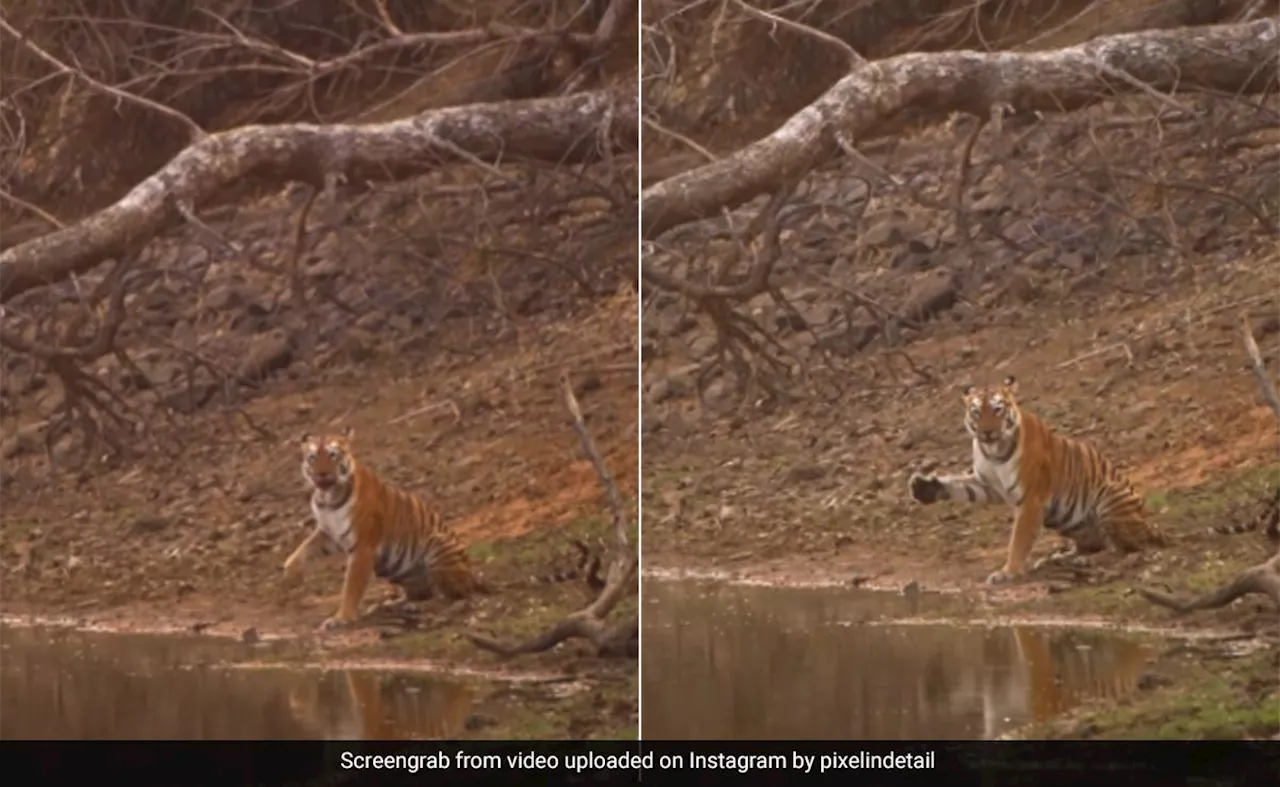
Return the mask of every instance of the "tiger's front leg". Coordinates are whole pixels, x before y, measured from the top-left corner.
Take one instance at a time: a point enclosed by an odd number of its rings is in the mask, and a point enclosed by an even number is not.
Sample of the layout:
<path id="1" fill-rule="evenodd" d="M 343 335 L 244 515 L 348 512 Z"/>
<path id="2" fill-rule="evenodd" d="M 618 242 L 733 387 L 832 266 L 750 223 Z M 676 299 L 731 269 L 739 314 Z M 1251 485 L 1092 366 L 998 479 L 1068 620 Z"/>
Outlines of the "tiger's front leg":
<path id="1" fill-rule="evenodd" d="M 323 622 L 320 629 L 327 630 L 341 627 L 354 623 L 358 615 L 359 605 L 363 598 L 372 575 L 375 561 L 375 548 L 365 544 L 358 544 L 348 559 L 344 580 L 340 605 L 338 613 Z"/>
<path id="2" fill-rule="evenodd" d="M 1045 504 L 1041 499 L 1029 496 L 1024 499 L 1017 509 L 1008 548 L 1007 560 L 1002 568 L 988 576 L 986 582 L 990 585 L 998 585 L 1010 582 L 1022 576 L 1025 570 L 1026 562 L 1036 538 L 1043 524 Z"/>
<path id="3" fill-rule="evenodd" d="M 286 585 L 293 585 L 301 580 L 307 562 L 318 554 L 323 552 L 327 535 L 317 526 L 285 561 L 283 567 L 284 578 Z"/>
<path id="4" fill-rule="evenodd" d="M 939 501 L 948 500 L 975 502 L 997 502 L 1003 500 L 997 491 L 990 487 L 974 473 L 970 472 L 962 475 L 923 475 L 915 472 L 910 476 L 909 485 L 912 498 L 923 504 L 931 504 Z"/>

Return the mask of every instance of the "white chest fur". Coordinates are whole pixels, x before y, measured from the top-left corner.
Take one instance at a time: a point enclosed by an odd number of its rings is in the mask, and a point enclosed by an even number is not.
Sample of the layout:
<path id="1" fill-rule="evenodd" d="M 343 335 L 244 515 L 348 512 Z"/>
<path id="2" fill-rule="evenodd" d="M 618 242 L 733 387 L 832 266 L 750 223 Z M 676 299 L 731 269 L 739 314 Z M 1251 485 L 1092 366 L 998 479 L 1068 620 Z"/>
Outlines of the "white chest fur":
<path id="1" fill-rule="evenodd" d="M 973 473 L 989 487 L 1001 494 L 1005 501 L 1011 503 L 1021 497 L 1018 473 L 1020 449 L 1016 449 L 1007 461 L 996 463 L 982 453 L 978 441 L 974 439 L 972 448 L 973 452 Z"/>
<path id="2" fill-rule="evenodd" d="M 313 495 L 311 503 L 312 511 L 318 526 L 322 530 L 337 544 L 346 552 L 351 552 L 354 548 L 356 535 L 352 532 L 351 513 L 354 503 L 354 496 L 350 497 L 341 507 L 335 509 L 320 507 Z"/>

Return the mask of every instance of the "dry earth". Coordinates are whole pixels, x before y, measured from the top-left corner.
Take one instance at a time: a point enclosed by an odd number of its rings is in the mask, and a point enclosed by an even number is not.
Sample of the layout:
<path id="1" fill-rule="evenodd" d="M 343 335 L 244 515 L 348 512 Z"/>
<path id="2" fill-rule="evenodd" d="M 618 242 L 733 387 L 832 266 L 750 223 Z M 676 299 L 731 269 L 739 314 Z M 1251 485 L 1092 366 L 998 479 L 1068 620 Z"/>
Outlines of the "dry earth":
<path id="1" fill-rule="evenodd" d="M 110 358 L 97 371 L 146 417 L 152 437 L 137 437 L 138 457 L 80 467 L 80 445 L 72 436 L 55 440 L 51 471 L 42 436 L 62 396 L 58 384 L 18 356 L 6 357 L 3 395 L 5 425 L 0 562 L 4 614 L 54 618 L 124 630 L 195 630 L 217 635 L 302 638 L 308 645 L 298 656 L 309 662 L 406 663 L 465 672 L 578 674 L 589 689 L 531 731 L 497 728 L 488 734 L 635 735 L 635 660 L 601 661 L 573 642 L 539 656 L 504 662 L 461 639 L 465 627 L 513 638 L 526 636 L 587 602 L 583 584 L 535 585 L 530 576 L 573 566 L 578 558 L 568 539 L 607 537 L 609 514 L 603 490 L 573 431 L 557 382 L 561 368 L 569 372 L 593 436 L 625 499 L 634 501 L 637 484 L 636 307 L 628 272 L 634 270 L 625 236 L 580 270 L 513 255 L 484 256 L 482 236 L 461 259 L 433 233 L 464 226 L 468 200 L 439 199 L 426 223 L 411 195 L 452 176 L 432 175 L 367 199 L 342 233 L 322 233 L 306 263 L 308 304 L 298 309 L 285 284 L 256 265 L 227 264 L 189 232 L 150 245 L 147 260 L 156 268 L 207 269 L 196 283 L 171 275 L 140 285 L 124 340 L 155 387 L 145 390 Z M 343 561 L 331 557 L 315 564 L 302 586 L 286 590 L 280 581 L 282 562 L 306 534 L 309 514 L 298 449 L 299 436 L 350 425 L 361 461 L 436 504 L 466 540 L 486 577 L 510 586 L 493 596 L 455 603 L 431 602 L 416 621 L 386 621 L 316 639 L 314 628 L 336 609 Z M 214 226 L 261 258 L 277 258 L 290 215 L 269 198 Z M 205 367 L 190 378 L 178 342 L 241 378 L 231 400 Z M 542 231 L 573 239 L 567 227 L 591 205 L 542 224 Z M 366 600 L 374 602 L 390 588 L 375 581 Z M 435 259 L 414 253 L 435 238 Z M 171 422 L 153 402 L 173 411 Z M 358 269 L 341 261 L 368 260 Z M 614 614 L 634 611 L 632 600 Z"/>

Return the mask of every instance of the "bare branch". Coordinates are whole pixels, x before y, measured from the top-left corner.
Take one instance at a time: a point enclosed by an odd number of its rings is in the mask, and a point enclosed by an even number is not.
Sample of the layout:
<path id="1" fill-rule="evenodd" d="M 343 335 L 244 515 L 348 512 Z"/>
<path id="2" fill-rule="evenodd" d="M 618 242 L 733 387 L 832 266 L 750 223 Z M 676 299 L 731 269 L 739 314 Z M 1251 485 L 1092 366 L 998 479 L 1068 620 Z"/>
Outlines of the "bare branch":
<path id="1" fill-rule="evenodd" d="M 719 214 L 726 207 L 732 209 L 773 188 L 777 183 L 803 174 L 836 149 L 834 135 L 840 131 L 861 142 L 875 135 L 880 124 L 908 109 L 939 118 L 956 111 L 985 116 L 994 105 L 1006 105 L 1016 112 L 1072 110 L 1101 100 L 1110 92 L 1133 92 L 1135 84 L 1162 91 L 1208 89 L 1235 92 L 1257 92 L 1272 84 L 1280 55 L 1280 20 L 1264 19 L 1246 23 L 1151 31 L 1097 38 L 1075 46 L 1047 52 L 919 52 L 900 55 L 857 68 L 766 137 L 726 157 L 650 186 L 643 191 L 642 238 L 653 239 L 675 226 Z"/>
<path id="2" fill-rule="evenodd" d="M 582 446 L 606 491 L 613 519 L 613 524 L 616 546 L 621 551 L 625 551 L 628 544 L 627 532 L 627 519 L 624 504 L 615 482 L 603 461 L 585 424 L 580 407 L 572 388 L 567 371 L 562 371 L 560 375 L 561 390 L 573 421 L 573 428 L 578 435 Z"/>
<path id="3" fill-rule="evenodd" d="M 90 270 L 103 261 L 137 248 L 179 220 L 178 204 L 198 206 L 222 190 L 256 176 L 282 181 L 298 180 L 322 189 L 326 175 L 345 175 L 348 180 L 389 178 L 405 170 L 426 168 L 432 160 L 450 160 L 449 145 L 486 159 L 521 157 L 554 162 L 600 157 L 597 129 L 601 117 L 612 116 L 608 142 L 621 150 L 634 147 L 638 125 L 637 96 L 596 90 L 557 98 L 443 108 L 387 123 L 360 125 L 285 124 L 273 126 L 249 126 L 211 135 L 190 146 L 114 204 L 72 226 L 0 252 L 0 304 L 26 291 Z"/>
<path id="4" fill-rule="evenodd" d="M 1258 346 L 1253 335 L 1248 313 L 1243 311 L 1240 316 L 1242 337 L 1247 355 L 1250 361 L 1252 370 L 1259 383 L 1264 397 L 1277 417 L 1280 418 L 1280 396 L 1269 377 Z"/>
<path id="5" fill-rule="evenodd" d="M 811 37 L 816 40 L 840 50 L 846 57 L 850 68 L 865 64 L 869 61 L 865 58 L 846 42 L 832 35 L 805 24 L 784 18 L 773 13 L 756 8 L 741 0 L 734 0 L 737 5 L 750 15 L 768 23 Z"/>
<path id="6" fill-rule="evenodd" d="M 198 140 L 206 137 L 207 133 L 188 116 L 171 108 L 145 98 L 105 84 L 91 77 L 79 69 L 71 67 L 41 48 L 8 23 L 4 18 L 0 16 L 0 29 L 17 39 L 30 52 L 62 73 L 81 80 L 95 90 L 115 99 L 140 106 L 174 120 L 186 127 L 192 140 Z"/>

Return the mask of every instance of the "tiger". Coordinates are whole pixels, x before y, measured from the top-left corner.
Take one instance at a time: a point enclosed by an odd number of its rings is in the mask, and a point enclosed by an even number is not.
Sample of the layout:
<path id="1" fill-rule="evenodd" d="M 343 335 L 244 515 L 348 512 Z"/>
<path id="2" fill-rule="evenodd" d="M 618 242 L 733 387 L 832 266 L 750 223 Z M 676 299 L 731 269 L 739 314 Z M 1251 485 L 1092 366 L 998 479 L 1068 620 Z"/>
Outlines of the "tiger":
<path id="1" fill-rule="evenodd" d="M 456 739 L 467 733 L 468 723 L 473 717 L 475 698 L 473 691 L 464 684 L 426 676 L 398 675 L 374 672 L 362 669 L 348 669 L 343 671 L 342 682 L 332 681 L 333 673 L 327 673 L 320 679 L 298 681 L 290 687 L 287 697 L 289 711 L 294 720 L 313 735 L 330 740 L 372 740 L 379 741 L 417 739 L 440 740 Z"/>
<path id="2" fill-rule="evenodd" d="M 1280 545 L 1280 485 L 1277 486 L 1271 496 L 1264 504 L 1263 510 L 1247 521 L 1242 523 L 1238 522 L 1227 525 L 1216 525 L 1209 528 L 1210 532 L 1220 535 L 1231 535 L 1242 534 L 1262 530 L 1266 538 L 1271 542 Z"/>
<path id="3" fill-rule="evenodd" d="M 396 603 L 421 601 L 439 596 L 452 600 L 496 592 L 500 587 L 483 579 L 473 565 L 463 543 L 437 512 L 416 495 L 394 485 L 356 459 L 351 446 L 355 430 L 348 426 L 341 434 L 301 435 L 302 473 L 310 492 L 310 508 L 316 527 L 286 559 L 283 566 L 286 582 L 298 582 L 311 558 L 338 550 L 348 555 L 338 611 L 320 625 L 321 631 L 349 626 L 358 620 L 358 609 L 373 575 L 387 580 L 401 591 Z M 590 550 L 575 541 L 582 554 L 577 568 L 547 576 L 534 576 L 537 582 L 562 582 L 580 578 L 585 571 L 593 589 L 598 581 L 599 558 L 592 560 Z"/>
<path id="4" fill-rule="evenodd" d="M 1005 564 L 986 578 L 987 585 L 1005 584 L 1024 576 L 1027 558 L 1042 525 L 1064 537 L 1069 545 L 1032 565 L 1032 572 L 1048 564 L 1073 560 L 1082 565 L 1109 545 L 1125 555 L 1168 544 L 1162 533 L 1147 518 L 1143 499 L 1124 475 L 1090 445 L 1055 432 L 1045 422 L 1017 403 L 1017 379 L 1008 375 L 999 386 L 966 386 L 962 391 L 965 429 L 972 437 L 973 468 L 965 475 L 925 475 L 913 472 L 909 480 L 910 495 L 922 505 L 944 500 L 967 500 L 971 502 L 1006 502 L 1016 509 Z"/>

